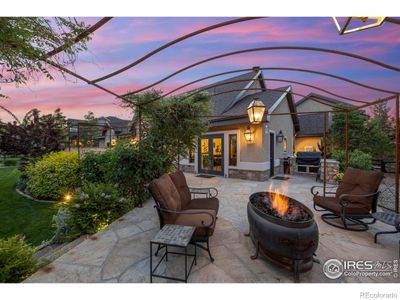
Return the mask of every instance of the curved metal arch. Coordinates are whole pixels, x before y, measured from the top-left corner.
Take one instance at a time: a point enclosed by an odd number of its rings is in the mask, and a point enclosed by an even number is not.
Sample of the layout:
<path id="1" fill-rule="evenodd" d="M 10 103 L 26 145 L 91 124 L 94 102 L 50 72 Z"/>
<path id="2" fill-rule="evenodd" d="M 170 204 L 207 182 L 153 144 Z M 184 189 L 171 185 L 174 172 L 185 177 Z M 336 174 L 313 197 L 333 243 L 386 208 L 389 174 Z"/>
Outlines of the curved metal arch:
<path id="1" fill-rule="evenodd" d="M 113 18 L 111 17 L 104 17 L 86 30 L 80 34 L 75 37 L 71 42 L 75 44 L 79 42 L 97 30 Z M 61 52 L 70 47 L 72 46 L 68 43 L 64 43 L 64 44 L 50 51 L 45 54 L 44 59 L 46 59 L 51 57 Z"/>
<path id="2" fill-rule="evenodd" d="M 275 67 L 260 67 L 259 70 L 273 70 L 294 71 L 303 72 L 321 75 L 331 77 L 337 79 L 357 85 L 369 89 L 387 93 L 391 94 L 395 94 L 400 93 L 395 91 L 386 90 L 378 88 L 358 82 L 344 77 L 324 72 L 316 71 L 307 69 L 297 68 Z M 248 72 L 253 70 L 253 68 L 249 68 L 247 69 L 241 69 L 224 72 L 211 75 L 192 81 L 176 88 L 166 93 L 161 96 L 154 99 L 156 101 L 165 97 L 173 93 L 186 87 L 196 83 L 202 81 L 216 77 L 230 74 L 244 72 Z"/>
<path id="3" fill-rule="evenodd" d="M 124 67 L 106 75 L 93 80 L 92 79 L 92 83 L 99 82 L 119 74 L 137 65 L 146 60 L 157 53 L 173 45 L 191 37 L 198 35 L 202 33 L 216 29 L 225 26 L 238 23 L 256 19 L 265 18 L 263 17 L 243 17 L 215 24 L 198 30 L 185 35 L 167 43 L 156 49 L 143 56 L 132 63 Z"/>
<path id="4" fill-rule="evenodd" d="M 336 107 L 336 105 L 330 104 L 319 100 L 314 98 L 311 97 L 313 96 L 306 95 L 299 93 L 282 89 L 277 89 L 259 88 L 245 88 L 241 89 L 234 89 L 227 91 L 216 93 L 211 96 L 215 96 L 229 93 L 234 92 L 239 92 L 244 90 L 247 91 L 276 91 L 288 93 L 294 95 L 300 96 L 306 98 L 307 98 L 318 103 L 326 105 L 332 107 Z M 190 95 L 183 97 L 183 99 L 189 98 L 195 94 L 202 92 L 200 91 L 196 91 L 196 92 Z"/>
<path id="5" fill-rule="evenodd" d="M 339 95 L 322 88 L 312 85 L 303 83 L 301 82 L 288 80 L 277 78 L 268 78 L 263 80 L 267 81 L 282 82 L 283 82 L 296 84 L 312 88 L 316 89 L 331 95 L 337 97 L 347 100 L 359 103 L 365 104 L 369 103 L 368 101 L 364 101 L 351 98 L 344 96 Z"/>
<path id="6" fill-rule="evenodd" d="M 188 94 L 185 98 L 192 96 L 196 94 L 216 87 L 221 86 L 232 83 L 258 81 L 278 81 L 296 84 L 305 86 L 313 88 L 321 91 L 331 95 L 337 97 L 351 101 L 364 104 L 369 103 L 369 102 L 350 98 L 333 93 L 325 89 L 315 86 L 296 81 L 292 81 L 283 79 L 269 78 L 265 78 L 263 79 L 257 79 L 251 80 L 245 79 L 228 81 L 207 86 L 207 87 L 200 89 Z M 136 105 L 141 106 L 146 105 L 153 102 L 165 97 L 167 95 L 163 95 L 161 96 Z M 213 94 L 214 97 L 218 94 Z M 276 89 L 271 89 L 274 90 L 278 90 Z M 268 90 L 270 89 L 266 89 L 264 90 Z"/>
<path id="7" fill-rule="evenodd" d="M 276 81 L 290 83 L 297 84 L 313 88 L 337 97 L 356 102 L 365 104 L 370 102 L 368 102 L 350 98 L 333 93 L 325 89 L 320 88 L 313 85 L 306 84 L 301 82 L 282 79 L 276 78 L 263 78 L 265 79 L 260 79 L 250 80 L 246 79 L 240 80 L 236 80 L 228 81 L 221 83 L 214 84 L 198 90 L 188 95 L 189 96 L 191 96 L 200 92 L 220 86 L 226 85 L 227 84 L 240 82 L 261 81 Z"/>
<path id="8" fill-rule="evenodd" d="M 299 112 L 293 112 L 271 113 L 266 113 L 266 115 L 270 116 L 293 115 L 306 115 L 324 113 L 339 112 L 343 112 L 343 113 L 355 111 L 360 109 L 381 103 L 389 101 L 395 99 L 399 96 L 397 95 L 393 95 L 380 99 L 376 100 L 370 103 L 365 104 L 360 106 L 356 106 L 352 108 L 348 109 L 330 110 L 319 111 Z M 203 117 L 214 118 L 218 118 L 218 120 L 222 120 L 224 119 L 241 117 L 241 116 L 245 117 L 247 115 L 245 114 L 241 115 L 231 115 L 215 116 L 211 115 L 205 116 L 200 116 Z M 232 91 L 227 91 L 230 92 Z"/>
<path id="9" fill-rule="evenodd" d="M 123 97 L 128 96 L 145 90 L 165 81 L 174 76 L 194 67 L 205 63 L 211 61 L 226 57 L 244 53 L 262 51 L 285 50 L 292 50 L 309 51 L 329 53 L 349 57 L 368 62 L 379 66 L 383 68 L 400 72 L 400 68 L 375 60 L 359 55 L 351 53 L 335 50 L 324 48 L 315 47 L 295 46 L 274 46 L 272 47 L 266 47 L 252 48 L 230 52 L 225 53 L 202 60 L 192 64 L 180 69 L 161 79 L 149 85 L 142 88 L 129 93 L 124 94 Z"/>

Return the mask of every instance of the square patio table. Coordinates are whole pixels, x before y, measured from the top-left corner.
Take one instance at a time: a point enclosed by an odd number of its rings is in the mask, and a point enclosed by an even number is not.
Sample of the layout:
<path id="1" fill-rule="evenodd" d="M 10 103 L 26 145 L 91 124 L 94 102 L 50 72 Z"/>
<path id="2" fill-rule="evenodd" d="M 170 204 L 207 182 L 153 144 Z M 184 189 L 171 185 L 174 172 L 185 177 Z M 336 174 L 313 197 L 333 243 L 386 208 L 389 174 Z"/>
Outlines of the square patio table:
<path id="1" fill-rule="evenodd" d="M 197 264 L 196 258 L 197 254 L 197 247 L 196 243 L 193 243 L 194 247 L 194 253 L 188 253 L 188 247 L 197 227 L 170 224 L 166 224 L 156 235 L 150 242 L 150 282 L 153 283 L 153 277 L 157 277 L 167 279 L 185 282 L 186 283 L 192 269 L 193 265 Z M 185 255 L 185 273 L 184 278 L 180 278 L 156 274 L 157 269 L 163 260 L 168 261 L 168 254 Z M 158 246 L 165 247 L 165 252 L 158 262 L 153 270 L 153 246 L 154 244 Z M 181 252 L 168 251 L 168 246 L 178 247 L 185 250 Z M 188 256 L 193 257 L 188 271 Z"/>

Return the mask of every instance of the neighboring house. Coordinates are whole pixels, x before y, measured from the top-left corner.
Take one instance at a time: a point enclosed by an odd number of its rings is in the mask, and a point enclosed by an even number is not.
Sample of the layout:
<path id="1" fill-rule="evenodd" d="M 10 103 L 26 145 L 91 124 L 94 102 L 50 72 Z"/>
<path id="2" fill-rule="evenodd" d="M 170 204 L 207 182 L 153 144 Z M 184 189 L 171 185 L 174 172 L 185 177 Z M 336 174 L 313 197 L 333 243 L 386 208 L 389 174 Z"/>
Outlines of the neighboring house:
<path id="1" fill-rule="evenodd" d="M 259 180 L 265 180 L 277 173 L 283 158 L 293 155 L 294 143 L 294 135 L 298 128 L 298 122 L 296 114 L 265 116 L 261 124 L 251 126 L 247 114 L 247 106 L 256 98 L 260 99 L 266 106 L 268 113 L 284 113 L 295 112 L 295 107 L 289 86 L 273 90 L 266 90 L 262 71 L 258 68 L 254 68 L 252 72 L 244 74 L 212 84 L 215 85 L 229 81 L 246 80 L 245 82 L 238 82 L 222 85 L 208 90 L 212 97 L 213 118 L 210 118 L 210 126 L 208 132 L 199 138 L 196 144 L 196 148 L 190 153 L 188 158 L 181 160 L 181 167 L 184 171 L 199 173 L 209 173 L 226 177 Z M 246 140 L 245 133 L 249 128 L 251 132 L 251 142 Z M 258 87 L 262 90 L 244 90 Z M 282 137 L 277 141 L 278 134 Z M 232 90 L 236 91 L 226 93 Z"/>
<path id="2" fill-rule="evenodd" d="M 298 115 L 298 119 L 300 128 L 299 132 L 297 132 L 295 140 L 295 152 L 310 151 L 320 151 L 318 145 L 323 137 L 324 131 L 324 118 L 323 113 L 316 114 Z M 334 106 L 340 104 L 353 107 L 353 105 L 334 99 L 313 93 L 311 93 L 296 103 L 296 112 L 301 112 L 333 111 Z M 328 130 L 332 123 L 333 113 L 327 113 L 327 124 L 326 129 Z M 318 100 L 316 102 L 312 99 Z"/>
<path id="3" fill-rule="evenodd" d="M 81 140 L 85 138 L 90 139 L 91 146 L 96 147 L 105 148 L 109 146 L 117 140 L 117 139 L 129 136 L 131 136 L 131 121 L 122 119 L 112 116 L 106 117 L 99 117 L 92 121 L 83 120 L 75 119 L 68 119 L 67 122 L 70 127 L 71 140 L 78 140 L 78 124 L 81 124 L 79 133 Z M 87 123 L 92 124 L 98 126 L 89 126 L 81 125 Z"/>

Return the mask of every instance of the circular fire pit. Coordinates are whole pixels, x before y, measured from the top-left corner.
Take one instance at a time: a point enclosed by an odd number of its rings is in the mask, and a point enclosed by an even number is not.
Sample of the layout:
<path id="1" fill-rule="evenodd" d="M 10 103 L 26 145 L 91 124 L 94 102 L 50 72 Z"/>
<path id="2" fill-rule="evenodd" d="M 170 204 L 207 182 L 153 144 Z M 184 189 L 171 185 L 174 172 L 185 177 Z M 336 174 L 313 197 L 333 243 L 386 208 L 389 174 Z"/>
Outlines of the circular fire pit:
<path id="1" fill-rule="evenodd" d="M 278 193 L 266 192 L 260 192 L 251 194 L 247 208 L 249 225 L 250 225 L 250 235 L 256 247 L 256 253 L 251 259 L 256 259 L 260 253 L 273 262 L 282 266 L 293 272 L 297 282 L 300 273 L 309 271 L 313 265 L 313 256 L 318 246 L 319 234 L 317 225 L 314 221 L 313 214 L 310 209 L 298 201 Z"/>

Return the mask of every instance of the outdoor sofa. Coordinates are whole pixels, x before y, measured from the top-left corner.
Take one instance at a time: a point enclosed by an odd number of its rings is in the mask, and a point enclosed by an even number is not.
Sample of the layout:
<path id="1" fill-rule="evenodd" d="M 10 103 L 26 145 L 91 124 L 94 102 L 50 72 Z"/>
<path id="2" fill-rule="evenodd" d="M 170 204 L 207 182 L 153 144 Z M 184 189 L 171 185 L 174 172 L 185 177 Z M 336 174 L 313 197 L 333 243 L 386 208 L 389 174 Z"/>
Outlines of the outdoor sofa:
<path id="1" fill-rule="evenodd" d="M 187 184 L 186 179 L 182 171 L 177 171 L 170 174 L 164 174 L 159 178 L 152 181 L 149 185 L 149 190 L 156 204 L 155 207 L 158 213 L 160 225 L 160 229 L 166 224 L 177 224 L 197 227 L 192 242 L 197 244 L 197 246 L 207 251 L 211 261 L 215 261 L 210 252 L 209 242 L 209 238 L 213 235 L 216 224 L 217 216 L 219 207 L 218 192 L 215 188 L 189 188 Z M 206 243 L 206 246 L 201 245 Z M 155 253 L 157 254 L 160 249 Z"/>

